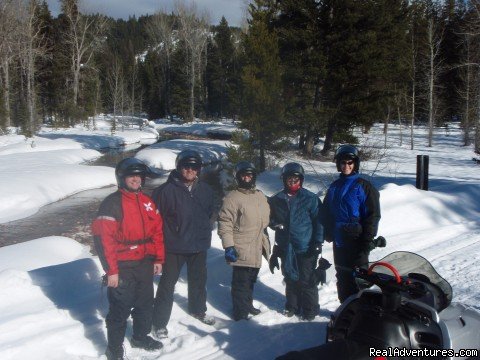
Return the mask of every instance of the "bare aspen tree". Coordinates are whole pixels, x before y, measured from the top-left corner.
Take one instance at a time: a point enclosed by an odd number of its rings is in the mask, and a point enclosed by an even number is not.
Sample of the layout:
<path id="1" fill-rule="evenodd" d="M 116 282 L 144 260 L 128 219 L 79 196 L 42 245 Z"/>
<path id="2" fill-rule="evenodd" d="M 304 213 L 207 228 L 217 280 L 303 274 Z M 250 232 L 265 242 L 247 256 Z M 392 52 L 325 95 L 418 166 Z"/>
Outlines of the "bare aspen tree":
<path id="1" fill-rule="evenodd" d="M 131 72 L 131 92 L 130 96 L 129 113 L 132 116 L 136 115 L 135 114 L 135 106 L 136 100 L 135 96 L 136 96 L 135 92 L 137 83 L 137 67 L 136 58 L 134 58 L 133 67 L 132 71 Z"/>
<path id="2" fill-rule="evenodd" d="M 433 135 L 433 131 L 435 124 L 436 115 L 438 108 L 436 90 L 438 77 L 440 76 L 442 63 L 440 57 L 440 51 L 443 38 L 443 31 L 438 28 L 438 24 L 434 18 L 434 15 L 431 15 L 428 20 L 427 33 L 428 63 L 428 72 L 427 76 L 428 86 L 428 147 L 432 147 Z"/>
<path id="3" fill-rule="evenodd" d="M 473 113 L 475 108 L 475 94 L 478 90 L 478 85 L 475 80 L 478 75 L 478 70 L 479 64 L 475 62 L 475 42 L 480 34 L 475 35 L 474 33 L 466 32 L 461 35 L 463 35 L 463 39 L 462 43 L 464 56 L 463 63 L 458 66 L 460 69 L 460 76 L 464 85 L 462 89 L 457 89 L 458 92 L 463 102 L 463 108 L 462 121 L 464 133 L 464 145 L 467 146 L 471 144 L 471 138 L 470 134 L 473 126 L 472 121 L 474 117 Z"/>
<path id="4" fill-rule="evenodd" d="M 11 62 L 17 54 L 15 48 L 18 43 L 16 39 L 21 28 L 18 20 L 17 11 L 18 5 L 15 0 L 0 0 L 0 74 L 3 91 L 4 115 L 4 120 L 3 124 L 5 128 L 12 126 L 11 119 L 11 109 L 10 94 L 11 90 L 10 77 L 10 70 Z"/>
<path id="5" fill-rule="evenodd" d="M 115 58 L 112 63 L 107 75 L 107 82 L 109 90 L 109 94 L 110 99 L 113 109 L 113 119 L 111 127 L 111 136 L 115 135 L 117 128 L 117 117 L 120 109 L 121 114 L 123 111 L 123 106 L 124 82 L 124 78 L 123 74 L 122 67 L 118 59 Z"/>
<path id="6" fill-rule="evenodd" d="M 206 46 L 209 33 L 209 25 L 208 16 L 205 14 L 199 14 L 194 3 L 192 3 L 188 6 L 180 2 L 176 3 L 176 11 L 179 21 L 179 27 L 180 35 L 186 46 L 187 52 L 187 56 L 190 93 L 189 116 L 190 121 L 194 119 L 195 111 L 195 94 L 196 80 L 201 78 L 201 67 L 197 64 L 200 64 L 202 55 Z"/>
<path id="7" fill-rule="evenodd" d="M 39 58 L 46 56 L 46 49 L 44 37 L 42 33 L 42 25 L 37 18 L 36 14 L 39 7 L 37 0 L 29 0 L 28 2 L 19 7 L 22 29 L 19 39 L 19 56 L 25 87 L 25 100 L 27 107 L 27 122 L 26 127 L 27 133 L 31 136 L 35 134 L 40 126 L 37 110 L 36 71 L 36 63 Z"/>
<path id="8" fill-rule="evenodd" d="M 78 103 L 81 71 L 82 67 L 88 66 L 92 59 L 96 51 L 99 51 L 104 40 L 104 34 L 107 24 L 107 18 L 102 16 L 93 17 L 82 14 L 79 10 L 77 0 L 62 0 L 62 9 L 68 22 L 68 31 L 64 34 L 66 43 L 69 47 L 70 62 L 72 77 L 72 100 L 75 107 Z"/>
<path id="9" fill-rule="evenodd" d="M 413 150 L 414 148 L 414 129 L 416 113 L 416 101 L 417 81 L 416 77 L 418 56 L 418 42 L 417 35 L 415 29 L 415 21 L 412 19 L 410 27 L 410 96 L 411 100 L 410 105 L 410 149 Z"/>
<path id="10" fill-rule="evenodd" d="M 174 41 L 175 41 L 174 36 L 178 32 L 174 30 L 174 25 L 173 17 L 170 17 L 164 13 L 160 12 L 156 12 L 151 18 L 147 26 L 147 32 L 153 47 L 161 57 L 162 70 L 164 77 L 164 90 L 165 88 L 164 105 L 166 114 L 171 115 L 171 59 L 175 48 Z"/>
<path id="11" fill-rule="evenodd" d="M 472 62 L 467 63 L 466 65 L 475 67 L 476 72 L 473 74 L 474 78 L 474 89 L 476 92 L 475 99 L 473 100 L 475 104 L 474 107 L 475 109 L 471 112 L 475 113 L 475 117 L 474 121 L 475 125 L 474 148 L 476 153 L 480 153 L 480 52 L 477 48 L 472 57 Z M 478 36 L 480 36 L 480 1 L 476 0 L 470 2 L 472 6 L 474 17 L 473 21 L 469 25 L 470 34 L 474 40 L 471 44 L 477 44 L 478 40 Z"/>

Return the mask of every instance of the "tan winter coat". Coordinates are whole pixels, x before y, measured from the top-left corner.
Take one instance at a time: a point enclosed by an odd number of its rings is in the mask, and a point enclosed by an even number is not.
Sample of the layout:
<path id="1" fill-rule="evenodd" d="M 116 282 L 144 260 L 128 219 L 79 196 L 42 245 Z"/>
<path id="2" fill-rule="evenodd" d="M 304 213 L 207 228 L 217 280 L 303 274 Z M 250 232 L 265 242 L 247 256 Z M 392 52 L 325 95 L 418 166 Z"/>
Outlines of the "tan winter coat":
<path id="1" fill-rule="evenodd" d="M 254 190 L 239 189 L 229 192 L 224 198 L 222 207 L 219 213 L 218 222 L 218 234 L 222 241 L 223 248 L 234 246 L 238 254 L 238 260 L 230 265 L 260 268 L 262 261 L 262 254 L 268 261 L 270 254 L 270 243 L 265 231 L 269 223 L 270 209 L 265 196 L 260 190 Z"/>

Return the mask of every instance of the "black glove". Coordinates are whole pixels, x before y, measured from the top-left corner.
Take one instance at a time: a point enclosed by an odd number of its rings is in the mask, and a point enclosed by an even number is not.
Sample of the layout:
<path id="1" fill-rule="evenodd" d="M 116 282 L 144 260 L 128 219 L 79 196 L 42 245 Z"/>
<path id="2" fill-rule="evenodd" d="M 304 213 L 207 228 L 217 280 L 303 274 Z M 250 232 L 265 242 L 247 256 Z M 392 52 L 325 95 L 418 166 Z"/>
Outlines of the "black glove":
<path id="1" fill-rule="evenodd" d="M 232 247 L 227 247 L 225 250 L 225 258 L 227 262 L 236 262 L 238 258 L 238 254 L 234 246 L 230 246 Z"/>
<path id="2" fill-rule="evenodd" d="M 280 269 L 278 259 L 281 252 L 280 248 L 276 245 L 274 245 L 269 261 L 269 268 L 272 274 L 274 273 L 274 268 L 277 268 L 278 271 L 279 267 Z"/>
<path id="3" fill-rule="evenodd" d="M 322 285 L 326 283 L 326 270 L 331 267 L 331 263 L 326 259 L 321 257 L 318 262 L 318 266 L 315 270 L 315 275 L 317 286 L 320 282 Z"/>

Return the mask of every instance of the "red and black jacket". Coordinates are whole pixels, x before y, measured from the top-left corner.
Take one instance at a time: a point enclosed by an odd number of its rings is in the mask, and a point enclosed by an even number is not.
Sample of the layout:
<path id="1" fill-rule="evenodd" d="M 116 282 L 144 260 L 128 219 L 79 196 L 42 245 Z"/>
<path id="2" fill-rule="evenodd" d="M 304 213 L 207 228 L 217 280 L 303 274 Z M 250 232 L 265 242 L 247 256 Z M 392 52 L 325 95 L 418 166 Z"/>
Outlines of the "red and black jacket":
<path id="1" fill-rule="evenodd" d="M 141 192 L 129 192 L 123 189 L 119 190 L 105 198 L 101 204 L 96 218 L 92 224 L 92 231 L 97 252 L 103 267 L 108 275 L 118 274 L 118 261 L 141 260 L 149 256 L 157 263 L 164 263 L 163 221 L 152 199 Z"/>

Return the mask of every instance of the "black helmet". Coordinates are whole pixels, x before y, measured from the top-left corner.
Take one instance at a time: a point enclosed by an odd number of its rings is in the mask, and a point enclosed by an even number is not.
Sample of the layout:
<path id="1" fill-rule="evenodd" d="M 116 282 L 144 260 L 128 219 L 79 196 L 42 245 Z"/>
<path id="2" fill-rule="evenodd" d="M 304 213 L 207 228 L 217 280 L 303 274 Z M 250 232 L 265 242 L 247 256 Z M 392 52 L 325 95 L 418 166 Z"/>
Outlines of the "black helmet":
<path id="1" fill-rule="evenodd" d="M 185 149 L 187 150 L 183 150 L 177 155 L 175 163 L 177 172 L 178 171 L 180 171 L 181 167 L 186 165 L 190 165 L 196 167 L 199 171 L 201 168 L 202 164 L 202 160 L 200 155 L 197 151 L 189 149 Z"/>
<path id="2" fill-rule="evenodd" d="M 255 167 L 252 163 L 245 161 L 240 161 L 235 167 L 234 171 L 234 175 L 238 185 L 238 187 L 246 189 L 250 189 L 255 187 L 256 178 L 257 172 Z M 253 179 L 249 182 L 245 182 L 240 178 L 244 174 L 251 174 Z"/>
<path id="3" fill-rule="evenodd" d="M 359 170 L 360 161 L 358 149 L 355 146 L 347 144 L 348 145 L 343 145 L 339 146 L 335 153 L 334 159 L 335 163 L 336 161 L 337 171 L 341 172 L 341 168 L 340 165 L 341 161 L 346 160 L 353 160 L 354 162 L 354 172 L 358 172 Z"/>
<path id="4" fill-rule="evenodd" d="M 303 167 L 299 163 L 291 162 L 293 163 L 288 163 L 283 166 L 281 173 L 281 178 L 283 179 L 284 183 L 288 177 L 291 176 L 298 176 L 303 184 L 304 176 L 304 172 L 305 174 Z"/>
<path id="5" fill-rule="evenodd" d="M 142 186 L 144 185 L 145 181 L 148 171 L 148 166 L 138 159 L 130 157 L 131 158 L 126 158 L 120 161 L 117 165 L 115 169 L 115 173 L 117 184 L 119 188 L 126 188 L 125 181 L 125 177 L 132 175 L 140 175 L 142 179 Z"/>

